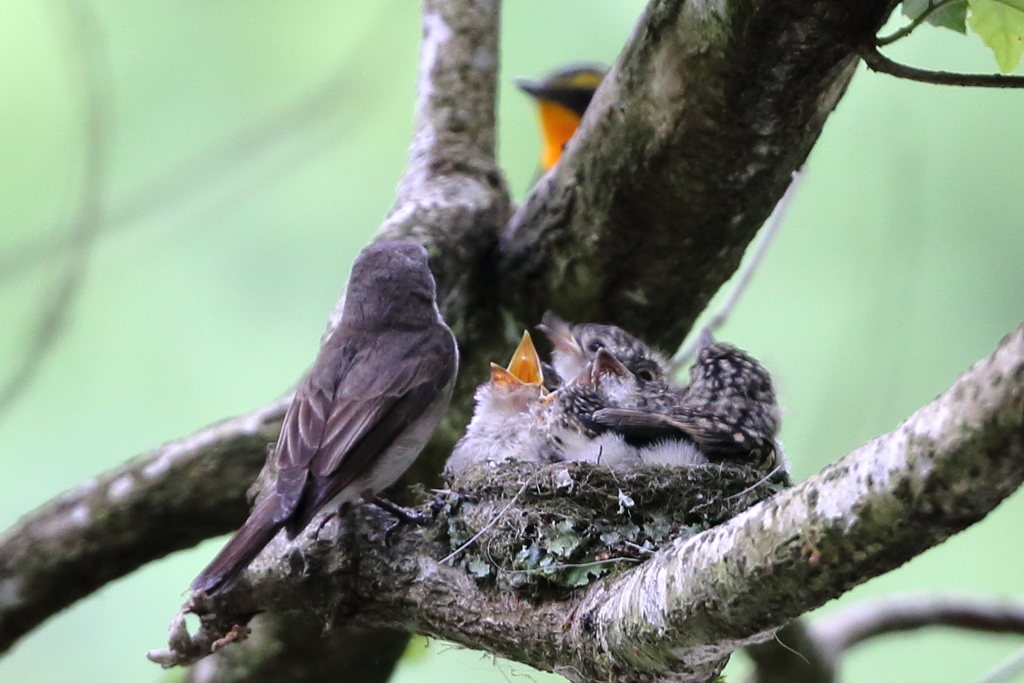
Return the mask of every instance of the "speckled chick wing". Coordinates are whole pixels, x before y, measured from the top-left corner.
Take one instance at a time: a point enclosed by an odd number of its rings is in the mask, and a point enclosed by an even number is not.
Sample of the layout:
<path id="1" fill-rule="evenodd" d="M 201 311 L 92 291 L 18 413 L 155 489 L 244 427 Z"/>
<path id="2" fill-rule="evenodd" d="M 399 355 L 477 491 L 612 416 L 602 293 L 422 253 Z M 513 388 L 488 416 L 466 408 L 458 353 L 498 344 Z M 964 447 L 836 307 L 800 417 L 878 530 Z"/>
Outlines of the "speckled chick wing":
<path id="1" fill-rule="evenodd" d="M 691 383 L 676 393 L 673 405 L 656 410 L 612 407 L 597 411 L 592 417 L 596 423 L 625 435 L 627 440 L 648 439 L 653 441 L 681 434 L 691 440 L 711 460 L 734 459 L 767 470 L 782 464 L 781 455 L 776 439 L 780 424 L 780 413 L 769 373 L 752 357 L 732 345 L 723 343 L 708 343 L 701 349 L 691 371 Z"/>
<path id="2" fill-rule="evenodd" d="M 776 439 L 781 423 L 781 416 L 770 374 L 757 360 L 735 346 L 725 343 L 714 343 L 703 346 L 691 370 L 691 378 L 673 415 L 685 424 L 705 453 L 712 459 L 739 458 L 759 466 L 769 466 L 776 450 Z"/>

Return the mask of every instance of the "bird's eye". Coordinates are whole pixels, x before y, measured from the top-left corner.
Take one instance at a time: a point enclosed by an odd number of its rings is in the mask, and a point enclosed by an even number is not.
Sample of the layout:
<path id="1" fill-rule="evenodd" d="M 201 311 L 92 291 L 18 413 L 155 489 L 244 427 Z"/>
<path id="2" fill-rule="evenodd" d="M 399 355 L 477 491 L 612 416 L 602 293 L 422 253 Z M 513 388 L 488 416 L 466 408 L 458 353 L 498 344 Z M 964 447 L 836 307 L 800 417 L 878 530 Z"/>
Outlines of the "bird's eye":
<path id="1" fill-rule="evenodd" d="M 595 340 L 590 343 L 587 348 L 589 352 L 593 353 L 597 353 L 600 349 L 604 348 L 604 344 L 602 342 Z"/>
<path id="2" fill-rule="evenodd" d="M 641 380 L 647 382 L 651 381 L 654 379 L 652 371 L 647 370 L 641 370 L 637 372 L 637 377 Z"/>

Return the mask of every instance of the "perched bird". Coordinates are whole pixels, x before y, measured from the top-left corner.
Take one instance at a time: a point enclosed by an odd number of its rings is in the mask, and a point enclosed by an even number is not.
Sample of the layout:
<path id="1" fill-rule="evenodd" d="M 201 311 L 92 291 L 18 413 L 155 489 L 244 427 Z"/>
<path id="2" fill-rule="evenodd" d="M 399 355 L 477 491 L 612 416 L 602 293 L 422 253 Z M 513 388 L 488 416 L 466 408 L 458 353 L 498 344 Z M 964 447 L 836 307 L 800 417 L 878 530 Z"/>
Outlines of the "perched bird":
<path id="1" fill-rule="evenodd" d="M 460 472 L 470 465 L 482 461 L 499 462 L 509 459 L 539 459 L 539 450 L 536 446 L 540 438 L 537 430 L 542 426 L 538 416 L 542 410 L 541 402 L 546 393 L 541 362 L 528 332 L 524 332 L 522 339 L 506 369 L 492 362 L 490 380 L 478 387 L 475 394 L 475 409 L 465 434 L 456 445 L 445 465 L 445 472 L 450 476 Z"/>
<path id="2" fill-rule="evenodd" d="M 425 248 L 412 242 L 382 241 L 362 249 L 353 266 L 338 327 L 327 337 L 314 364 L 298 388 L 271 456 L 278 472 L 276 481 L 238 532 L 192 583 L 192 590 L 215 594 L 238 576 L 283 527 L 292 539 L 327 505 L 346 503 L 362 498 L 371 500 L 400 477 L 420 453 L 448 406 L 457 373 L 458 351 L 454 336 L 440 315 L 436 302 L 436 289 Z"/>
<path id="3" fill-rule="evenodd" d="M 565 145 L 576 131 L 585 112 L 608 69 L 600 64 L 576 65 L 565 66 L 541 81 L 521 78 L 516 81 L 517 86 L 536 100 L 542 137 L 542 147 L 541 164 L 543 171 L 547 171 L 557 163 Z"/>
<path id="4" fill-rule="evenodd" d="M 784 457 L 776 439 L 780 424 L 780 413 L 770 375 L 755 359 L 736 347 L 726 343 L 716 343 L 709 337 L 699 351 L 695 362 L 690 371 L 691 381 L 680 392 L 674 405 L 655 411 L 632 408 L 608 407 L 594 412 L 592 419 L 595 423 L 625 435 L 629 439 L 664 439 L 676 434 L 689 439 L 712 461 L 730 460 L 745 463 L 763 470 L 785 467 Z"/>
<path id="5" fill-rule="evenodd" d="M 645 382 L 665 380 L 664 359 L 646 344 L 619 327 L 592 323 L 569 324 L 549 310 L 544 315 L 538 328 L 547 335 L 553 346 L 551 366 L 561 382 L 569 383 L 585 377 L 592 369 L 594 360 L 601 349 L 605 349 L 639 380 Z"/>

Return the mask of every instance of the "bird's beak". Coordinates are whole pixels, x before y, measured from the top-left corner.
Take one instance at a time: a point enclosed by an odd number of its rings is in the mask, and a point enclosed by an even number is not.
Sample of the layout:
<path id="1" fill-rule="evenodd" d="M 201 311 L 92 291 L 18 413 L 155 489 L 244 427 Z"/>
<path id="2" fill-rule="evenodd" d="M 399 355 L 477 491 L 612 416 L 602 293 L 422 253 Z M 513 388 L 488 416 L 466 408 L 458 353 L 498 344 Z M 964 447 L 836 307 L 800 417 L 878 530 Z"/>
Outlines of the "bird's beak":
<path id="1" fill-rule="evenodd" d="M 608 351 L 602 347 L 598 352 L 594 361 L 591 374 L 591 380 L 593 384 L 598 384 L 602 378 L 612 376 L 625 377 L 629 371 L 625 366 Z"/>
<path id="2" fill-rule="evenodd" d="M 492 362 L 490 365 L 491 375 L 491 383 L 504 390 L 510 391 L 524 384 L 520 379 L 506 369 Z"/>
<path id="3" fill-rule="evenodd" d="M 583 355 L 583 350 L 572 334 L 569 324 L 549 310 L 543 315 L 541 324 L 536 327 L 547 336 L 556 349 L 564 353 L 575 355 Z"/>
<path id="4" fill-rule="evenodd" d="M 507 372 L 524 384 L 536 386 L 543 386 L 543 373 L 541 365 L 541 361 L 528 331 L 524 331 L 521 341 L 517 347 L 507 368 Z"/>
<path id="5" fill-rule="evenodd" d="M 515 83 L 518 88 L 533 97 L 539 99 L 543 99 L 546 89 L 543 83 L 529 78 L 520 77 L 515 79 Z"/>

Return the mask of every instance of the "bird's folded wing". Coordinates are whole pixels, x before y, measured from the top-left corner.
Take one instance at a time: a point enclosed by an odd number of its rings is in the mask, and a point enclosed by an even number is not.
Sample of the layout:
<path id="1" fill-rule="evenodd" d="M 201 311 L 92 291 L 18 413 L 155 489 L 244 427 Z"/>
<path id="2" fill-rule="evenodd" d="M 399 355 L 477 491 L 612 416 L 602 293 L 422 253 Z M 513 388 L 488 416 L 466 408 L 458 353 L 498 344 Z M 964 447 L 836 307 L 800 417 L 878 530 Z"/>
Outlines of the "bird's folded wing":
<path id="1" fill-rule="evenodd" d="M 305 511 L 300 517 L 306 521 L 324 504 L 368 470 L 379 455 L 438 398 L 455 371 L 454 353 L 446 347 L 444 338 L 440 334 L 435 338 L 422 339 L 419 348 L 390 347 L 391 362 L 385 368 L 373 360 L 373 349 L 341 350 L 338 362 L 327 376 L 317 376 L 316 371 L 303 382 L 285 419 L 276 457 L 279 470 L 277 489 L 280 500 L 279 517 L 290 517 L 301 504 Z M 288 526 L 301 526 L 305 521 L 295 519 Z"/>
<path id="2" fill-rule="evenodd" d="M 669 415 L 649 412 L 632 409 L 612 408 L 604 408 L 596 411 L 591 415 L 591 420 L 602 427 L 621 433 L 628 438 L 657 439 L 683 436 L 694 438 L 687 424 Z"/>

